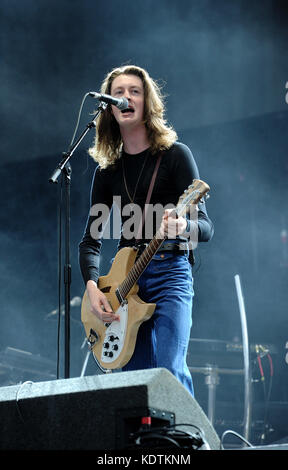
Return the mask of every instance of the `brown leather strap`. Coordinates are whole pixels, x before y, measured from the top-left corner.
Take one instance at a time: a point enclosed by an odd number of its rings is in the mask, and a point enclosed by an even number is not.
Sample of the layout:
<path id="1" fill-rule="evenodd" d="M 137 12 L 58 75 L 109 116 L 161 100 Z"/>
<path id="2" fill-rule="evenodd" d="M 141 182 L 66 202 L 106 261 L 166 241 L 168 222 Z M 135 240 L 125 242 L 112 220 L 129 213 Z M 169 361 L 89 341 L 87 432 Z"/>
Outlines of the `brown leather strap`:
<path id="1" fill-rule="evenodd" d="M 139 240 L 141 235 L 148 207 L 147 207 L 150 201 L 155 182 L 157 174 L 160 164 L 163 152 L 161 152 L 158 156 L 154 170 L 150 184 L 148 191 L 144 208 L 144 213 L 142 217 L 142 220 L 139 227 L 138 232 L 136 239 L 136 243 Z"/>

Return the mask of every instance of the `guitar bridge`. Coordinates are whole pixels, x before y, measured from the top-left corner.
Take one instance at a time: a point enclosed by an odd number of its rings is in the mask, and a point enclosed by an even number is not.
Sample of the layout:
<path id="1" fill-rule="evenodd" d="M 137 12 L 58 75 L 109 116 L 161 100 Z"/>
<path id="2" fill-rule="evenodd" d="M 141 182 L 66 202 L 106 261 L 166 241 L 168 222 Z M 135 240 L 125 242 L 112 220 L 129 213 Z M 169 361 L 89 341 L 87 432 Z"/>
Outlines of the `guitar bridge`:
<path id="1" fill-rule="evenodd" d="M 88 347 L 91 351 L 97 342 L 99 338 L 96 332 L 91 328 L 90 331 L 89 337 L 87 339 Z"/>

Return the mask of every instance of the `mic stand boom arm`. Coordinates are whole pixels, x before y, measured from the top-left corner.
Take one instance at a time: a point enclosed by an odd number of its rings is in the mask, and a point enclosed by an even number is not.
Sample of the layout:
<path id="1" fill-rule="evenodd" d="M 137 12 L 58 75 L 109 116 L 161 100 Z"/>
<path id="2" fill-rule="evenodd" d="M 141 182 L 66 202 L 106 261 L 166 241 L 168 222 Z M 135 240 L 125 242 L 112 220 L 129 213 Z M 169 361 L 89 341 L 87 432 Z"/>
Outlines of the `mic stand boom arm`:
<path id="1" fill-rule="evenodd" d="M 90 129 L 95 128 L 97 119 L 101 113 L 106 109 L 107 104 L 103 102 L 100 102 L 92 121 L 86 125 L 85 129 L 75 143 L 71 147 L 69 151 L 63 154 L 63 158 L 57 166 L 49 180 L 50 183 L 58 183 L 58 179 L 62 172 L 65 177 L 65 259 L 64 274 L 65 308 L 65 365 L 64 370 L 65 374 L 65 378 L 69 378 L 70 374 L 70 297 L 71 275 L 70 252 L 70 190 L 72 169 L 69 161 L 75 151 Z"/>
<path id="2" fill-rule="evenodd" d="M 54 183 L 58 183 L 58 179 L 62 172 L 65 168 L 74 152 L 91 128 L 96 127 L 96 122 L 101 112 L 105 110 L 107 106 L 107 104 L 103 102 L 100 102 L 99 107 L 98 105 L 97 111 L 93 119 L 90 123 L 88 123 L 85 129 L 77 140 L 73 145 L 68 152 L 64 153 L 63 154 L 63 158 L 54 171 L 52 175 L 49 180 L 49 182 Z"/>

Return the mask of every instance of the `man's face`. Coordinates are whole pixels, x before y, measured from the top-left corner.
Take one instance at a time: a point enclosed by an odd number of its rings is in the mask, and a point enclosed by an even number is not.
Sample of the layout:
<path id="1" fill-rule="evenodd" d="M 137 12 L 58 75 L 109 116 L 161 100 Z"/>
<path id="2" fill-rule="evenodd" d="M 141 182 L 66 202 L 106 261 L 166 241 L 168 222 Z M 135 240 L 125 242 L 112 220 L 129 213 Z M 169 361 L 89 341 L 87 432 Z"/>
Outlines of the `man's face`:
<path id="1" fill-rule="evenodd" d="M 112 112 L 120 127 L 125 128 L 133 128 L 143 124 L 144 106 L 144 87 L 141 78 L 135 75 L 128 75 L 122 74 L 114 79 L 111 86 L 111 94 L 113 97 L 120 98 L 125 97 L 128 101 L 129 106 L 128 110 L 121 111 L 117 107 L 112 105 Z"/>

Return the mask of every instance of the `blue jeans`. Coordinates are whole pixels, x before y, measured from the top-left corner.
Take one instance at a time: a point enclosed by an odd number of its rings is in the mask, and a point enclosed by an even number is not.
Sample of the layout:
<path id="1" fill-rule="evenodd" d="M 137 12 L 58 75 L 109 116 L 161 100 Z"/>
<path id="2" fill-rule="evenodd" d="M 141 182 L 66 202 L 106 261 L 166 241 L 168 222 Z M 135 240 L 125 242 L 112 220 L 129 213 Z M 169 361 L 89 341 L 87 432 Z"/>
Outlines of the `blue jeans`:
<path id="1" fill-rule="evenodd" d="M 191 268 L 187 255 L 178 255 L 172 252 L 162 252 L 155 255 L 138 281 L 139 289 L 139 297 L 145 302 L 156 303 L 156 308 L 151 318 L 140 326 L 138 334 L 134 353 L 128 364 L 121 369 L 127 371 L 161 367 L 169 370 L 184 386 L 194 396 L 193 382 L 186 362 L 186 358 L 192 323 L 193 283 Z"/>

